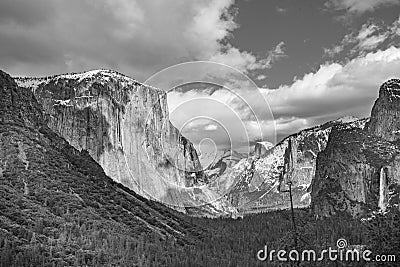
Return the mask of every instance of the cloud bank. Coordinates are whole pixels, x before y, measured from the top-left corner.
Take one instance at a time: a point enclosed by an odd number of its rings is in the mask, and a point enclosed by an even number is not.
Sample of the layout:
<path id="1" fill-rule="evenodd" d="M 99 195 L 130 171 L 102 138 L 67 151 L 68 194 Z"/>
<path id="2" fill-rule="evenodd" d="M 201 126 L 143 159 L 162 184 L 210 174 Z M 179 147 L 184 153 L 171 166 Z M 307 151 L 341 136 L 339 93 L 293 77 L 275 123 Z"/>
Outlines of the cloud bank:
<path id="1" fill-rule="evenodd" d="M 232 31 L 240 27 L 235 21 L 236 12 L 233 6 L 234 0 L 175 1 L 101 0 L 92 1 L 84 0 L 39 0 L 35 1 L 25 0 L 2 0 L 0 6 L 0 59 L 4 68 L 13 75 L 43 75 L 74 71 L 81 71 L 96 68 L 112 68 L 144 81 L 148 76 L 161 69 L 177 63 L 193 60 L 213 60 L 233 66 L 244 72 L 251 70 L 269 68 L 273 57 L 259 57 L 248 51 L 244 51 L 229 44 L 229 39 L 232 35 Z"/>
<path id="2" fill-rule="evenodd" d="M 255 121 L 251 111 L 256 111 L 257 114 L 267 114 L 265 103 L 259 100 L 259 96 L 250 91 L 243 90 L 247 104 L 236 98 L 227 90 L 217 90 L 210 95 L 208 91 L 194 90 L 183 92 L 171 92 L 168 99 L 171 107 L 175 107 L 182 103 L 195 99 L 211 99 L 224 104 L 219 106 L 213 105 L 211 101 L 207 101 L 197 108 L 190 105 L 186 108 L 182 107 L 178 115 L 172 114 L 173 123 L 179 127 L 192 118 L 200 110 L 213 110 L 210 115 L 229 126 L 235 140 L 243 140 L 247 133 L 249 140 L 257 140 L 260 126 L 264 136 L 269 136 L 275 124 L 278 140 L 290 134 L 305 128 L 310 127 L 332 120 L 351 115 L 361 118 L 369 116 L 372 106 L 378 95 L 379 86 L 388 79 L 399 77 L 400 73 L 400 48 L 393 46 L 386 49 L 370 52 L 355 58 L 345 63 L 327 63 L 320 65 L 316 72 L 311 72 L 296 80 L 291 85 L 283 85 L 277 88 L 259 89 L 266 98 L 274 116 L 275 122 L 268 117 L 260 118 L 260 125 Z M 197 125 L 193 124 L 183 132 L 189 136 L 194 143 L 198 142 L 204 138 L 204 132 L 212 128 L 205 129 L 203 124 Z M 222 135 L 217 136 L 219 131 L 214 131 L 213 137 L 218 145 L 222 147 L 230 141 Z M 234 145 L 237 150 L 244 143 L 238 142 Z"/>

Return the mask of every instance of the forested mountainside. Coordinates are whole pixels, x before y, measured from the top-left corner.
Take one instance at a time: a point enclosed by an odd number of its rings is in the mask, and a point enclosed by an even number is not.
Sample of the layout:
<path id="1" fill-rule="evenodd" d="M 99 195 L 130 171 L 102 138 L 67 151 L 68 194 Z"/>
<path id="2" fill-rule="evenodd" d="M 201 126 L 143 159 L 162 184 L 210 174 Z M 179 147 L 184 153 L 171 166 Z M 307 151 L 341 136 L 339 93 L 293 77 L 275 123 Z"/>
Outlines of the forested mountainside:
<path id="1" fill-rule="evenodd" d="M 177 244 L 190 243 L 204 232 L 198 227 L 192 224 L 181 214 L 156 202 L 145 199 L 107 176 L 99 164 L 94 161 L 86 150 L 78 151 L 46 126 L 46 118 L 31 91 L 19 88 L 12 78 L 4 72 L 0 72 L 0 187 L 0 205 L 1 209 L 0 222 L 1 245 L 4 253 L 1 258 L 3 266 L 14 261 L 17 267 L 23 262 L 28 262 L 34 266 L 42 264 L 81 265 L 108 262 L 117 264 L 128 262 L 139 264 L 141 258 L 133 253 L 143 248 L 137 246 L 153 246 L 157 241 L 168 240 Z"/>
<path id="2" fill-rule="evenodd" d="M 399 201 L 400 183 L 399 179 L 400 169 L 400 152 L 398 132 L 400 130 L 399 121 L 400 108 L 399 104 L 400 80 L 393 79 L 386 82 L 380 87 L 379 96 L 372 109 L 370 121 L 366 125 L 365 129 L 343 128 L 337 128 L 330 134 L 327 148 L 318 155 L 316 173 L 312 188 L 312 204 L 313 212 L 320 216 L 329 216 L 339 211 L 345 211 L 356 217 L 369 212 L 379 210 L 385 211 L 387 207 L 394 206 L 398 207 Z"/>

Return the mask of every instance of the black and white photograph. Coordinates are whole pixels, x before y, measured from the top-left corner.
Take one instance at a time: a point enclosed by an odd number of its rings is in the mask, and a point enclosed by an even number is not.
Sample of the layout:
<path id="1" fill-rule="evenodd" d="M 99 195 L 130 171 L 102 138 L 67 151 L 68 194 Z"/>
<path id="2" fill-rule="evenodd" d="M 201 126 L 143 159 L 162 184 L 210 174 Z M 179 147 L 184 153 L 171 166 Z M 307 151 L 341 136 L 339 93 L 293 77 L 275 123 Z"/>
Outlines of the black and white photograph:
<path id="1" fill-rule="evenodd" d="M 400 266 L 400 0 L 0 0 L 0 267 L 85 267 L 94 266 L 159 267 L 364 266 Z"/>

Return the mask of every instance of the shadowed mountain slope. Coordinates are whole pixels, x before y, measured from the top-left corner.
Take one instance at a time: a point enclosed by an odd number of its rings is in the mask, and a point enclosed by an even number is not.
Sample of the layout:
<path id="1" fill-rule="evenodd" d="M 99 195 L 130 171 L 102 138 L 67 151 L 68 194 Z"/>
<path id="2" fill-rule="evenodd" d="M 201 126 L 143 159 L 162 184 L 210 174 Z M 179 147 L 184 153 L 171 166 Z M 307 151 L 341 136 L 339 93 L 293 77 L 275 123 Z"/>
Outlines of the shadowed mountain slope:
<path id="1" fill-rule="evenodd" d="M 158 240 L 168 240 L 172 243 L 188 244 L 199 235 L 199 228 L 191 224 L 179 213 L 158 203 L 146 199 L 108 177 L 98 163 L 92 159 L 86 150 L 78 151 L 46 126 L 47 117 L 42 113 L 41 108 L 31 91 L 19 88 L 12 78 L 4 72 L 0 72 L 0 246 L 3 252 L 1 259 L 2 266 L 22 266 L 25 260 L 34 265 L 42 264 L 46 265 L 59 264 L 63 266 L 76 264 L 81 266 L 87 264 L 100 265 L 105 262 L 119 264 L 126 260 L 133 264 L 140 264 L 140 255 L 138 246 L 150 246 Z"/>

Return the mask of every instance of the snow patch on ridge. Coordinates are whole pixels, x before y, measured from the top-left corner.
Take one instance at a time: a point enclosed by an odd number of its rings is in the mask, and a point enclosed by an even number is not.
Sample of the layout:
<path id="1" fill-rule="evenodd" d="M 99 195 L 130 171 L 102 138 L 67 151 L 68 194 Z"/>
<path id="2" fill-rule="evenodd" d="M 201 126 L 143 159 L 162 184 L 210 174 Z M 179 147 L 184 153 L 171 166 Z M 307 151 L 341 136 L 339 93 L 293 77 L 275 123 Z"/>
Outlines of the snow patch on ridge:
<path id="1" fill-rule="evenodd" d="M 131 85 L 142 85 L 157 91 L 165 93 L 161 89 L 146 85 L 130 77 L 113 70 L 103 69 L 96 69 L 94 70 L 87 71 L 76 73 L 70 73 L 44 77 L 15 77 L 14 79 L 18 86 L 34 90 L 41 85 L 54 81 L 57 83 L 62 80 L 74 80 L 80 83 L 84 81 L 96 80 L 100 82 L 106 83 L 112 80 L 117 81 L 124 87 Z"/>

